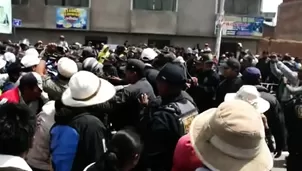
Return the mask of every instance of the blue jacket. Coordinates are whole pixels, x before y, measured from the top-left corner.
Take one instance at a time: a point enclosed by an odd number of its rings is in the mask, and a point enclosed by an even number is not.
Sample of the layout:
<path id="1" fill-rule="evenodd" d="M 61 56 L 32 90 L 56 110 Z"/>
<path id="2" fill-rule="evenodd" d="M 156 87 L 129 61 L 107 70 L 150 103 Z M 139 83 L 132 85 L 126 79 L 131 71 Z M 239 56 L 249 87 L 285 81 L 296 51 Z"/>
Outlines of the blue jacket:
<path id="1" fill-rule="evenodd" d="M 55 120 L 56 122 L 50 131 L 50 150 L 52 162 L 53 169 L 56 171 L 83 171 L 84 168 L 91 163 L 97 161 L 104 152 L 106 147 L 105 144 L 105 127 L 99 119 L 94 116 L 87 113 L 76 113 L 76 111 L 72 111 L 69 109 L 64 110 L 60 110 L 65 112 L 59 112 L 55 116 Z"/>

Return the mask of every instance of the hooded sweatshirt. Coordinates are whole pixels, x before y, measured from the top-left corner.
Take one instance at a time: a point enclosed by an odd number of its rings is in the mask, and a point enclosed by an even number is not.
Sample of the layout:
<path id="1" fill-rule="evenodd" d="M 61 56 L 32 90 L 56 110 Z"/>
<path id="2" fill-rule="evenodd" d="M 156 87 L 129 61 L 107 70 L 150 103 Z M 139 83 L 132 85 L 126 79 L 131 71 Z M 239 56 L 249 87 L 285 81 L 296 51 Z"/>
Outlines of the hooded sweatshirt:
<path id="1" fill-rule="evenodd" d="M 50 160 L 49 143 L 50 136 L 49 132 L 51 128 L 55 122 L 54 120 L 55 110 L 55 101 L 50 101 L 42 107 L 42 111 L 38 114 L 38 126 L 35 134 L 35 138 L 33 142 L 33 148 L 30 149 L 27 156 L 27 161 L 29 165 L 35 168 L 42 170 L 49 170 L 51 165 L 50 164 Z"/>

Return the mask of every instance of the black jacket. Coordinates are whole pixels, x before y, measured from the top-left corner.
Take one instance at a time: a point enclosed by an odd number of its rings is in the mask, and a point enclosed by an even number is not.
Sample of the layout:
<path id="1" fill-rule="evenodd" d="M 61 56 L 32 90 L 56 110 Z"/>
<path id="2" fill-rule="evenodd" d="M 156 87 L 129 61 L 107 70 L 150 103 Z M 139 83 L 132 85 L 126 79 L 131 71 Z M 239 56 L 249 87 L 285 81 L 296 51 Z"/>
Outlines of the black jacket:
<path id="1" fill-rule="evenodd" d="M 182 136 L 180 132 L 180 127 L 178 119 L 175 114 L 162 109 L 163 106 L 173 103 L 177 102 L 184 103 L 189 101 L 194 107 L 196 110 L 196 106 L 192 99 L 187 93 L 183 91 L 178 96 L 169 98 L 162 99 L 158 99 L 157 103 L 155 103 L 149 108 L 149 112 L 145 113 L 140 123 L 140 134 L 144 143 L 144 149 L 139 166 L 141 168 L 139 170 L 144 170 L 151 169 L 151 171 L 170 171 L 172 166 L 173 154 L 177 143 L 180 137 Z"/>
<path id="2" fill-rule="evenodd" d="M 209 71 L 202 72 L 197 75 L 198 81 L 198 86 L 195 86 L 188 89 L 187 91 L 192 97 L 197 105 L 198 108 L 200 112 L 202 112 L 212 107 L 214 107 L 214 101 L 216 93 L 216 90 L 219 84 L 220 78 L 219 80 L 219 75 L 214 71 L 213 70 L 209 70 Z"/>
<path id="3" fill-rule="evenodd" d="M 144 71 L 146 79 L 147 79 L 153 88 L 155 95 L 157 95 L 157 89 L 156 82 L 156 78 L 159 72 L 158 70 L 150 66 L 146 66 Z"/>
<path id="4" fill-rule="evenodd" d="M 218 87 L 216 93 L 216 106 L 218 106 L 223 102 L 224 102 L 225 95 L 228 93 L 235 93 L 240 89 L 243 84 L 241 77 L 237 76 L 239 77 L 237 77 L 233 79 L 226 79 L 221 82 Z"/>
<path id="5" fill-rule="evenodd" d="M 52 157 L 52 162 L 54 170 L 61 170 L 82 171 L 88 165 L 93 162 L 98 161 L 104 152 L 106 129 L 102 122 L 96 117 L 84 112 L 84 109 L 72 109 L 62 108 L 55 116 L 55 120 L 56 122 L 50 131 L 50 149 Z"/>
<path id="6" fill-rule="evenodd" d="M 282 150 L 285 148 L 286 140 L 286 130 L 285 126 L 284 115 L 280 104 L 275 96 L 269 93 L 269 91 L 265 88 L 261 86 L 256 86 L 257 89 L 260 93 L 261 97 L 270 103 L 270 109 L 266 112 L 264 113 L 267 118 L 268 124 L 271 132 L 275 139 L 276 143 L 276 149 L 278 150 Z"/>
<path id="7" fill-rule="evenodd" d="M 116 94 L 111 100 L 105 103 L 98 105 L 98 107 L 102 111 L 108 114 L 109 118 L 109 119 L 112 123 L 114 128 L 117 130 L 119 130 L 127 126 L 129 126 L 136 127 L 139 122 L 140 115 L 142 108 L 138 100 L 141 95 L 145 93 L 149 96 L 150 99 L 155 99 L 155 97 L 152 86 L 150 84 L 146 79 L 147 78 L 142 78 L 142 79 L 138 81 L 134 84 L 130 85 L 119 91 Z"/>
<path id="8" fill-rule="evenodd" d="M 103 67 L 103 71 L 105 76 L 110 76 L 119 77 L 118 72 L 116 67 L 112 65 L 104 65 Z"/>

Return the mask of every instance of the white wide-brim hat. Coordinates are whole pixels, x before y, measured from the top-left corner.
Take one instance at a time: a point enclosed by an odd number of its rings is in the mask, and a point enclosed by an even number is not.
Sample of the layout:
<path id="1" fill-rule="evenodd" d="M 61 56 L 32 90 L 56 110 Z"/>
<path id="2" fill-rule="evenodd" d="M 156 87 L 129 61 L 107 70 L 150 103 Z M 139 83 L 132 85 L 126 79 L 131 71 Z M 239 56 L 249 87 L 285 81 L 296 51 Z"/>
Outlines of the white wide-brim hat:
<path id="1" fill-rule="evenodd" d="M 249 103 L 256 108 L 257 111 L 263 114 L 265 112 L 270 109 L 270 103 L 264 99 L 260 97 L 260 94 L 255 86 L 247 85 L 245 85 L 241 87 L 237 93 L 229 93 L 225 95 L 224 101 L 239 100 L 243 100 Z"/>
<path id="2" fill-rule="evenodd" d="M 116 91 L 114 86 L 106 80 L 98 78 L 97 76 L 90 72 L 86 71 L 81 71 L 79 72 L 78 72 L 72 76 L 69 82 L 69 86 L 65 91 L 62 96 L 62 101 L 64 105 L 72 107 L 85 107 L 103 103 L 109 100 L 115 95 Z"/>
<path id="3" fill-rule="evenodd" d="M 260 112 L 262 114 L 266 112 L 268 109 L 269 111 L 270 106 L 269 102 L 260 97 L 254 100 L 255 104 L 256 104 L 258 105 L 254 106 L 258 112 Z M 224 101 L 238 100 L 241 100 L 237 98 L 237 93 L 229 93 L 227 94 L 226 95 Z"/>
<path id="4" fill-rule="evenodd" d="M 250 153 L 249 149 L 240 149 L 236 144 L 240 144 L 240 146 L 245 146 L 245 144 L 241 142 L 237 142 L 231 133 L 233 128 L 237 126 L 236 122 L 240 122 L 240 116 L 232 116 L 232 113 L 225 113 L 230 116 L 234 119 L 227 124 L 234 124 L 232 125 L 223 125 L 226 127 L 224 132 L 220 132 L 221 134 L 225 133 L 225 137 L 236 143 L 233 145 L 230 145 L 217 136 L 214 132 L 221 129 L 216 127 L 217 125 L 212 125 L 213 121 L 218 119 L 219 117 L 213 117 L 219 112 L 225 112 L 225 109 L 214 108 L 206 111 L 198 115 L 193 121 L 190 127 L 189 133 L 191 142 L 195 152 L 198 158 L 209 168 L 213 171 L 270 171 L 273 166 L 273 159 L 271 154 L 268 148 L 263 134 L 263 138 L 259 140 L 259 144 L 257 148 L 257 152 L 254 157 L 250 158 L 246 158 L 245 156 Z M 251 110 L 249 107 L 243 104 L 247 102 L 241 102 L 233 105 L 242 105 L 241 110 L 245 107 L 249 110 Z M 244 133 L 243 133 L 241 141 L 248 141 L 249 139 L 245 140 Z M 261 125 L 261 119 L 257 119 L 260 123 L 253 127 Z M 253 115 L 257 115 L 254 111 Z M 225 120 L 222 116 L 221 120 Z M 247 127 L 251 127 L 247 123 Z M 260 128 L 264 128 L 262 125 Z M 237 129 L 241 129 L 239 126 Z"/>

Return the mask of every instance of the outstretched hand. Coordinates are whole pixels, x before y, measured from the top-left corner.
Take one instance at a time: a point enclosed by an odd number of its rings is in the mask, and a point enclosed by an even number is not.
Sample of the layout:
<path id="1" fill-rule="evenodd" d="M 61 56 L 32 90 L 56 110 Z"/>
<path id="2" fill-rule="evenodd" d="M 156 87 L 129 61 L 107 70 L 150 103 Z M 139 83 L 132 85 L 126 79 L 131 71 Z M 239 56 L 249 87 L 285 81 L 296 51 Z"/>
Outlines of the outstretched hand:
<path id="1" fill-rule="evenodd" d="M 148 106 L 149 102 L 149 98 L 147 94 L 143 93 L 145 94 L 141 94 L 141 95 L 138 100 L 139 100 L 139 103 L 144 106 L 146 106 L 144 107 Z"/>

